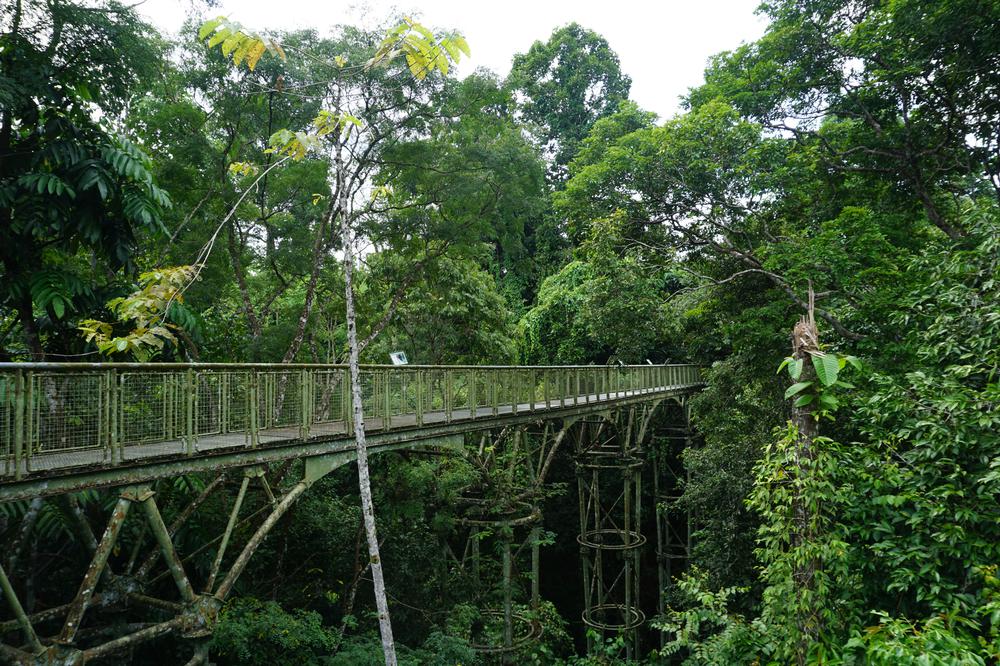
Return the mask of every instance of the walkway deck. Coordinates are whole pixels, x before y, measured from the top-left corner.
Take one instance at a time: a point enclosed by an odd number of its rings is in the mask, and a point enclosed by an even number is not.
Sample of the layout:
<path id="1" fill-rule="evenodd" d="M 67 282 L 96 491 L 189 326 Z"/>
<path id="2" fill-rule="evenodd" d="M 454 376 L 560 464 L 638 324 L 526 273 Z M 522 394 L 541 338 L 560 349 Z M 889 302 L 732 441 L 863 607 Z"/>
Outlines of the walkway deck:
<path id="1" fill-rule="evenodd" d="M 350 454 L 353 447 L 346 368 L 339 366 L 128 364 L 0 364 L 0 501 L 90 487 L 128 483 L 192 472 L 335 453 Z M 463 433 L 515 423 L 603 411 L 613 406 L 696 392 L 704 385 L 697 366 L 473 367 L 365 366 L 362 376 L 367 431 L 373 450 L 440 444 Z"/>

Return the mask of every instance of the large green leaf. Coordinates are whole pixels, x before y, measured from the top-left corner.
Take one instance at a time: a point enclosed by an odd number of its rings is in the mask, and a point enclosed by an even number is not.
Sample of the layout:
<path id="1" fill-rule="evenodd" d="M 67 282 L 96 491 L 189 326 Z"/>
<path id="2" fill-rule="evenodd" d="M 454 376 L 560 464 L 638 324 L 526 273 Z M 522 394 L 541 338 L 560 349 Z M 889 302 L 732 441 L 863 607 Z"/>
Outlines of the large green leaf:
<path id="1" fill-rule="evenodd" d="M 787 389 L 784 396 L 787 399 L 799 393 L 813 384 L 812 382 L 799 382 L 794 384 Z"/>
<path id="2" fill-rule="evenodd" d="M 832 386 L 837 380 L 840 367 L 837 356 L 832 354 L 812 355 L 812 362 L 819 380 L 824 386 Z"/>

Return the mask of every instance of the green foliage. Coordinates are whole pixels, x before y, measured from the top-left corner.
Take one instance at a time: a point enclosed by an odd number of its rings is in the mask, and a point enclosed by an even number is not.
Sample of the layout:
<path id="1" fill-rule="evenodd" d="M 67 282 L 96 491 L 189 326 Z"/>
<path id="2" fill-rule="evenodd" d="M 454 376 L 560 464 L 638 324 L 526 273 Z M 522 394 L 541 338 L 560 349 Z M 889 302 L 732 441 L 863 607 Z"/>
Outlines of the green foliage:
<path id="1" fill-rule="evenodd" d="M 115 2 L 101 10 L 66 1 L 47 2 L 29 0 L 6 4 L 0 13 L 5 25 L 12 27 L 0 37 L 0 263 L 4 272 L 0 285 L 0 306 L 15 309 L 29 350 L 36 358 L 43 354 L 42 334 L 35 316 L 35 307 L 48 314 L 47 331 L 63 332 L 70 318 L 100 306 L 96 291 L 114 287 L 119 269 L 132 270 L 138 235 L 163 231 L 161 218 L 171 203 L 165 192 L 153 181 L 151 160 L 129 137 L 116 128 L 116 120 L 139 88 L 139 80 L 151 76 L 162 58 L 158 44 L 147 35 L 152 31 L 131 10 Z"/>
<path id="2" fill-rule="evenodd" d="M 125 335 L 114 336 L 113 325 L 102 321 L 88 319 L 81 321 L 78 327 L 88 343 L 93 343 L 101 353 L 111 356 L 115 354 L 130 354 L 141 362 L 145 362 L 164 349 L 164 344 L 177 344 L 176 331 L 182 331 L 184 327 L 168 320 L 171 314 L 182 317 L 183 291 L 194 277 L 195 269 L 192 265 L 162 269 L 139 274 L 139 289 L 129 295 L 108 301 L 108 308 L 118 321 L 133 326 Z M 187 321 L 189 328 L 192 322 L 188 313 Z"/>
<path id="3" fill-rule="evenodd" d="M 274 664 L 286 664 L 290 666 L 304 666 L 326 662 L 333 645 L 333 634 L 323 626 L 321 616 L 314 612 L 299 610 L 289 613 L 283 610 L 280 605 L 272 601 L 261 601 L 248 596 L 231 602 L 223 609 L 212 639 L 212 652 L 226 663 L 254 666 L 270 666 Z"/>
<path id="4" fill-rule="evenodd" d="M 831 352 L 821 352 L 810 355 L 810 361 L 817 381 L 798 381 L 802 375 L 804 360 L 786 357 L 777 370 L 787 369 L 788 374 L 795 383 L 788 387 L 783 396 L 786 400 L 795 397 L 794 407 L 813 407 L 812 415 L 817 419 L 824 417 L 832 420 L 834 412 L 839 408 L 840 404 L 835 394 L 835 389 L 849 389 L 854 388 L 853 384 L 839 380 L 840 373 L 849 363 L 856 371 L 861 369 L 861 362 L 854 356 L 840 356 Z"/>
<path id="5" fill-rule="evenodd" d="M 765 585 L 761 618 L 779 663 L 805 656 L 818 662 L 826 659 L 837 646 L 837 637 L 860 621 L 860 600 L 855 596 L 862 582 L 851 556 L 857 556 L 853 548 L 851 528 L 837 521 L 844 507 L 855 501 L 850 488 L 842 480 L 847 468 L 856 462 L 851 459 L 851 449 L 826 438 L 813 438 L 809 455 L 802 454 L 798 431 L 790 424 L 778 441 L 766 450 L 755 470 L 755 484 L 748 501 L 749 506 L 761 515 L 757 555 L 763 567 L 762 576 Z"/>
<path id="6" fill-rule="evenodd" d="M 403 666 L 477 666 L 482 663 L 477 653 L 463 640 L 438 632 L 432 632 L 419 649 L 411 649 L 400 645 L 398 656 L 398 663 Z M 381 666 L 384 662 L 381 645 L 377 636 L 370 635 L 350 639 L 334 656 L 318 662 L 327 666 Z"/>
<path id="7" fill-rule="evenodd" d="M 469 56 L 471 52 L 466 41 L 460 34 L 454 33 L 437 36 L 431 31 L 411 18 L 407 17 L 395 27 L 388 31 L 375 54 L 367 63 L 366 67 L 378 66 L 390 62 L 399 55 L 403 55 L 411 74 L 418 80 L 423 80 L 430 72 L 439 71 L 444 77 L 448 75 L 450 64 L 459 62 L 462 55 Z"/>
<path id="8" fill-rule="evenodd" d="M 400 306 L 392 323 L 367 354 L 374 362 L 384 362 L 390 351 L 404 350 L 411 363 L 443 364 L 452 363 L 480 363 L 507 364 L 515 357 L 513 316 L 499 291 L 494 279 L 474 261 L 443 257 L 425 270 L 423 280 L 413 288 Z M 385 294 L 386 287 L 392 288 L 395 282 L 392 278 L 395 271 L 404 272 L 409 266 L 398 257 L 371 257 L 368 262 L 372 270 L 365 278 L 372 290 L 364 295 L 379 304 L 391 297 Z"/>
<path id="9" fill-rule="evenodd" d="M 985 666 L 998 656 L 995 651 L 983 654 L 980 642 L 976 637 L 980 627 L 978 622 L 951 613 L 938 615 L 921 622 L 914 622 L 901 618 L 890 617 L 888 613 L 878 612 L 879 624 L 867 628 L 862 636 L 852 638 L 846 645 L 848 655 L 853 656 L 858 662 L 875 666 Z"/>
<path id="10" fill-rule="evenodd" d="M 598 119 L 615 111 L 621 101 L 627 98 L 632 81 L 621 72 L 617 55 L 611 50 L 606 40 L 598 34 L 575 23 L 554 30 L 547 42 L 535 42 L 527 52 L 514 57 L 507 83 L 526 98 L 521 108 L 526 120 L 538 127 L 539 137 L 547 152 L 552 155 L 554 164 L 551 173 L 557 180 L 563 180 L 565 167 L 576 153 L 578 146 Z"/>
<path id="11" fill-rule="evenodd" d="M 652 626 L 666 634 L 666 641 L 659 654 L 664 657 L 683 658 L 678 662 L 686 666 L 712 666 L 718 664 L 738 665 L 754 663 L 765 649 L 765 638 L 759 634 L 760 628 L 745 621 L 744 617 L 732 612 L 729 607 L 733 597 L 748 590 L 732 587 L 713 591 L 708 588 L 708 575 L 697 568 L 675 580 L 679 609 L 669 608 L 665 617 L 653 621 Z"/>
<path id="12" fill-rule="evenodd" d="M 578 261 L 566 265 L 559 273 L 546 279 L 539 290 L 536 306 L 525 315 L 520 324 L 523 349 L 523 362 L 530 364 L 581 364 L 598 359 L 604 350 L 590 335 L 585 318 L 587 296 L 584 290 L 593 273 L 589 265 Z"/>
<path id="13" fill-rule="evenodd" d="M 998 556 L 996 448 L 996 423 L 988 406 L 995 402 L 998 331 L 995 311 L 997 263 L 996 213 L 989 208 L 972 213 L 966 223 L 971 241 L 965 250 L 932 249 L 914 261 L 909 269 L 924 276 L 927 282 L 905 298 L 895 320 L 916 362 L 898 374 L 878 373 L 866 384 L 867 393 L 852 400 L 852 417 L 861 420 L 860 430 L 869 441 L 838 444 L 826 438 L 814 438 L 809 456 L 802 454 L 796 432 L 791 429 L 760 461 L 750 504 L 762 517 L 757 554 L 765 568 L 762 621 L 782 660 L 802 653 L 804 643 L 812 660 L 864 658 L 864 663 L 988 663 L 996 651 L 996 580 L 992 567 Z M 814 359 L 819 383 L 834 387 L 843 364 Z M 877 626 L 860 632 L 869 612 L 881 618 Z M 796 575 L 808 570 L 810 585 L 802 585 Z M 793 538 L 805 528 L 809 538 Z M 786 365 L 793 376 L 797 369 L 791 361 Z"/>
<path id="14" fill-rule="evenodd" d="M 285 61 L 286 55 L 279 42 L 275 40 L 255 33 L 251 34 L 244 31 L 241 25 L 221 16 L 203 23 L 198 32 L 198 38 L 205 41 L 209 48 L 219 47 L 223 56 L 231 59 L 234 66 L 239 67 L 242 62 L 253 72 L 258 62 L 266 52 Z"/>

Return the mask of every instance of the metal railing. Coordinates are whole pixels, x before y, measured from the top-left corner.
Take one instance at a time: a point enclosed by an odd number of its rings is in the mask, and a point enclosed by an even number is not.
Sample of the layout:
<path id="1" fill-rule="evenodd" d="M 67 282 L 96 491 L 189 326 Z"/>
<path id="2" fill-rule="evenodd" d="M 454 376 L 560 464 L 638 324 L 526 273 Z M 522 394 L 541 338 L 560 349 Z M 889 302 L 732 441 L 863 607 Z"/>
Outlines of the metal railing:
<path id="1" fill-rule="evenodd" d="M 238 447 L 258 447 L 293 440 L 353 433 L 348 367 L 337 365 L 215 364 L 103 364 L 1 363 L 0 368 L 0 476 L 17 478 L 34 471 L 86 465 L 113 465 L 140 458 L 170 455 L 192 455 L 200 451 Z M 619 399 L 630 395 L 693 388 L 703 383 L 698 365 L 592 366 L 362 366 L 361 378 L 366 430 L 374 431 L 480 419 Z"/>

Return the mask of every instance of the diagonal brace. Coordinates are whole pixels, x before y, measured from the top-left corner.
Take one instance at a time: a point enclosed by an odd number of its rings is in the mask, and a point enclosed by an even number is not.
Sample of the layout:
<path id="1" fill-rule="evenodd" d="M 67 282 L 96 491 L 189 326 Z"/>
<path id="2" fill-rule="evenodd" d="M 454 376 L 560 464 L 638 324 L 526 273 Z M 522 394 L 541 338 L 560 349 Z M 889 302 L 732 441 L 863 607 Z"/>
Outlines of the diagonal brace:
<path id="1" fill-rule="evenodd" d="M 243 479 L 220 544 L 207 581 L 205 587 L 206 593 L 211 593 L 213 588 L 225 554 L 228 544 L 234 530 L 250 481 L 250 475 L 245 475 Z"/>
<path id="2" fill-rule="evenodd" d="M 197 598 L 192 586 L 186 575 L 181 561 L 173 545 L 170 532 L 164 522 L 154 499 L 154 495 L 150 492 L 143 497 L 139 498 L 147 517 L 148 522 L 159 545 L 169 570 L 175 581 L 184 602 L 192 604 Z"/>
<path id="3" fill-rule="evenodd" d="M 64 624 L 57 641 L 63 644 L 72 644 L 84 614 L 93 596 L 131 505 L 131 499 L 126 495 L 134 488 L 129 488 L 120 497 L 113 511 L 103 536 L 96 550 L 76 596 L 71 603 Z"/>
<path id="4" fill-rule="evenodd" d="M 7 575 L 1 564 L 0 566 L 0 587 L 2 587 L 3 594 L 8 604 L 14 612 L 18 623 L 21 628 L 26 640 L 35 654 L 41 653 L 44 649 L 28 617 L 19 601 Z"/>

